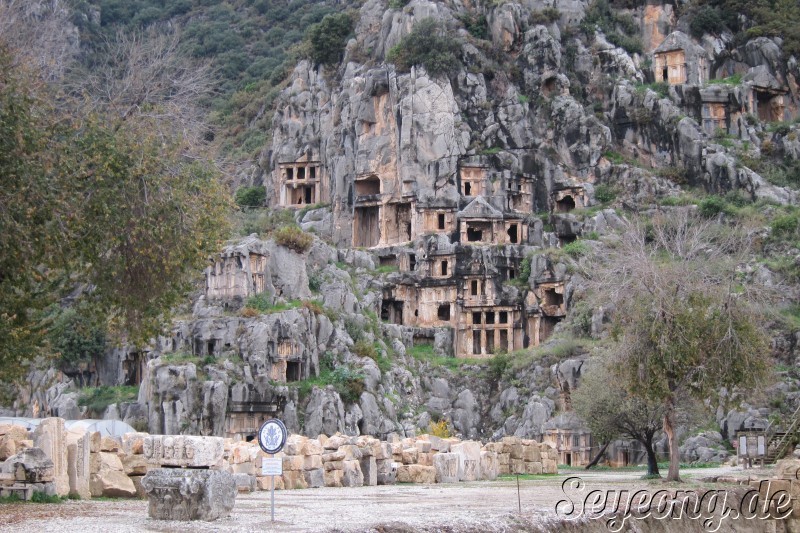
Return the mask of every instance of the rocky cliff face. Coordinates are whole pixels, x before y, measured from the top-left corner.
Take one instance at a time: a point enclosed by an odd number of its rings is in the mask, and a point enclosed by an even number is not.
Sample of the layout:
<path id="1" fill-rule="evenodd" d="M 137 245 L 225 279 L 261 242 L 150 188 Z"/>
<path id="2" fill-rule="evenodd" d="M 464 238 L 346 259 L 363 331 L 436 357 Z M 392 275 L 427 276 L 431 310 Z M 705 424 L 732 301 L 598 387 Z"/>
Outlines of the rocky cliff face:
<path id="1" fill-rule="evenodd" d="M 623 225 L 626 210 L 664 209 L 680 200 L 688 186 L 723 195 L 732 191 L 776 204 L 797 204 L 797 191 L 764 178 L 750 162 L 763 157 L 793 165 L 800 155 L 797 127 L 797 61 L 782 57 L 779 40 L 758 38 L 739 45 L 728 35 L 693 40 L 671 4 L 654 4 L 614 14 L 620 27 L 626 19 L 642 50 L 632 53 L 617 45 L 619 37 L 585 22 L 590 6 L 583 2 L 559 2 L 557 9 L 536 1 L 479 4 L 414 0 L 397 9 L 380 0 L 365 1 L 341 65 L 326 68 L 301 60 L 278 99 L 270 145 L 264 147 L 257 164 L 270 206 L 294 209 L 299 226 L 317 237 L 300 252 L 255 235 L 227 247 L 207 273 L 205 289 L 189 317 L 175 323 L 172 333 L 136 357 L 124 349 L 110 354 L 102 380 L 108 384 L 141 381 L 138 402 L 110 413 L 147 426 L 150 432 L 251 436 L 264 416 L 281 415 L 290 430 L 308 434 L 410 434 L 442 419 L 465 438 L 542 437 L 547 422 L 565 409 L 596 339 L 602 338 L 611 309 L 582 309 L 581 247 L 606 246 Z M 458 62 L 449 75 L 431 73 L 419 62 L 405 72 L 385 59 L 425 19 L 433 19 L 438 32 L 458 45 Z M 716 418 L 724 434 L 765 423 L 769 409 L 743 411 L 720 407 Z M 65 390 L 36 401 L 60 417 L 77 409 Z M 776 350 L 790 364 L 797 363 L 796 333 L 776 337 Z M 493 357 L 502 352 L 515 352 L 511 359 Z M 762 264 L 763 276 L 777 276 Z M 255 297 L 266 307 L 252 308 Z"/>

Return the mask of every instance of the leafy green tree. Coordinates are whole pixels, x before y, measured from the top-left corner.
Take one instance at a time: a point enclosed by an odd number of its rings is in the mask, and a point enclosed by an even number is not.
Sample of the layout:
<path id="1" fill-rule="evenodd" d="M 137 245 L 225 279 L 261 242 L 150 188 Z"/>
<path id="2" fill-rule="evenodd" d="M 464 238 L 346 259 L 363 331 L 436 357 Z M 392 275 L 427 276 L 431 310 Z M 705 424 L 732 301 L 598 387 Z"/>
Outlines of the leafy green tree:
<path id="1" fill-rule="evenodd" d="M 461 65 L 461 46 L 458 40 L 453 36 L 433 18 L 428 18 L 420 21 L 415 25 L 410 33 L 402 39 L 400 43 L 391 49 L 387 55 L 387 61 L 394 63 L 399 71 L 409 71 L 412 66 L 422 65 L 431 76 L 445 75 L 449 76 L 457 72 Z"/>
<path id="2" fill-rule="evenodd" d="M 604 362 L 583 374 L 579 386 L 571 394 L 572 405 L 575 411 L 586 423 L 597 441 L 607 444 L 617 439 L 624 438 L 637 440 L 645 449 L 648 461 L 648 476 L 660 476 L 653 441 L 662 426 L 663 410 L 661 403 L 632 395 L 623 388 L 610 386 L 614 381 L 613 371 Z"/>
<path id="3" fill-rule="evenodd" d="M 721 391 L 752 387 L 762 382 L 768 370 L 768 345 L 760 314 L 759 293 L 764 288 L 754 288 L 740 273 L 739 265 L 747 260 L 750 239 L 745 233 L 693 215 L 684 209 L 657 215 L 650 221 L 637 221 L 628 227 L 613 254 L 596 256 L 592 268 L 593 283 L 615 307 L 614 332 L 619 341 L 613 366 L 621 384 L 632 394 L 648 401 L 661 402 L 663 409 L 663 429 L 669 440 L 670 462 L 667 480 L 678 481 L 680 460 L 676 430 L 676 408 L 679 398 L 692 398 L 699 401 L 716 398 Z"/>
<path id="4" fill-rule="evenodd" d="M 88 114 L 82 106 L 42 82 L 37 72 L 28 71 L 0 44 L 0 179 L 0 314 L 0 378 L 7 380 L 21 375 L 29 358 L 46 353 L 46 337 L 53 324 L 45 310 L 68 294 L 78 298 L 97 322 L 107 322 L 113 333 L 124 334 L 130 342 L 143 342 L 159 331 L 170 308 L 180 302 L 194 275 L 227 233 L 225 214 L 230 203 L 215 167 L 180 136 L 160 128 L 153 117 L 133 112 L 124 117 L 105 115 L 101 105 Z"/>
<path id="5" fill-rule="evenodd" d="M 321 22 L 310 27 L 308 34 L 308 38 L 311 44 L 311 57 L 314 62 L 320 64 L 334 64 L 341 61 L 347 41 L 353 30 L 353 17 L 348 13 L 339 13 L 325 16 Z"/>

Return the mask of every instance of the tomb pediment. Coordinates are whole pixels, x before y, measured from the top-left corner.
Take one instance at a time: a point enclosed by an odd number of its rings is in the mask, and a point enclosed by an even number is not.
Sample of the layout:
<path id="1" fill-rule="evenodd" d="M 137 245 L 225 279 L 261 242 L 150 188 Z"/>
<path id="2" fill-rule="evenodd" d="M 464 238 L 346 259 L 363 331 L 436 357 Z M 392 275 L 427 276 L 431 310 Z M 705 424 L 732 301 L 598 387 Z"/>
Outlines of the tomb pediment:
<path id="1" fill-rule="evenodd" d="M 458 212 L 458 217 L 461 219 L 503 219 L 503 213 L 489 204 L 482 196 L 478 196 L 471 201 L 464 209 Z"/>

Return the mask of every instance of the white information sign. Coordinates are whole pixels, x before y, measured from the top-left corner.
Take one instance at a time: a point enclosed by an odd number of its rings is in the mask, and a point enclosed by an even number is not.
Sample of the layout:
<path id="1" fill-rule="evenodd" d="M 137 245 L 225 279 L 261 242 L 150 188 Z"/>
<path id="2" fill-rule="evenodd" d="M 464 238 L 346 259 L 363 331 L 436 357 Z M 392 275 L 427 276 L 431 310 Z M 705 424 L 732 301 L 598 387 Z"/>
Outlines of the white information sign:
<path id="1" fill-rule="evenodd" d="M 739 448 L 738 452 L 740 456 L 746 456 L 747 454 L 747 437 L 743 435 L 744 436 L 740 436 L 739 441 Z"/>
<path id="2" fill-rule="evenodd" d="M 279 476 L 283 474 L 282 465 L 282 458 L 262 458 L 262 476 Z"/>
<path id="3" fill-rule="evenodd" d="M 760 434 L 757 438 L 757 455 L 762 456 L 766 455 L 765 454 L 765 436 Z"/>

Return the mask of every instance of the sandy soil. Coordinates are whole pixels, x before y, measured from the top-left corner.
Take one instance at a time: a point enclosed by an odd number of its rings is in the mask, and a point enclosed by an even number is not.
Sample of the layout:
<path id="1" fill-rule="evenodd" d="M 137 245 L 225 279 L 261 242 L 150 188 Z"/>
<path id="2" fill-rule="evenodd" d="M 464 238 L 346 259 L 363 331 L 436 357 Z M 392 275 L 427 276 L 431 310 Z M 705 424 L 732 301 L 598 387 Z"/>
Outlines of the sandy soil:
<path id="1" fill-rule="evenodd" d="M 308 531 L 411 531 L 423 529 L 442 531 L 513 531 L 521 507 L 525 522 L 543 523 L 555 515 L 555 504 L 563 498 L 562 484 L 568 477 L 578 475 L 591 487 L 605 489 L 650 487 L 657 491 L 664 482 L 640 480 L 641 472 L 586 472 L 577 470 L 542 479 L 520 481 L 519 496 L 515 480 L 435 485 L 404 485 L 350 488 L 325 488 L 276 492 L 276 522 L 271 523 L 269 513 L 269 491 L 238 495 L 232 515 L 226 519 L 210 523 L 165 522 L 148 519 L 147 502 L 138 500 L 88 501 L 69 501 L 59 504 L 0 504 L 0 531 L 56 532 L 60 533 L 152 531 L 167 532 L 200 531 L 276 531 L 285 532 Z M 688 486 L 697 486 L 700 478 L 713 475 L 748 475 L 737 468 L 724 468 L 684 470 L 682 474 Z"/>

